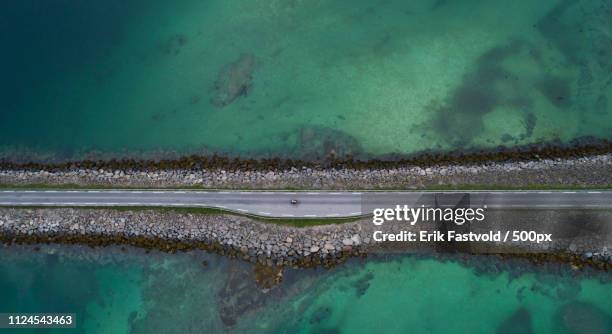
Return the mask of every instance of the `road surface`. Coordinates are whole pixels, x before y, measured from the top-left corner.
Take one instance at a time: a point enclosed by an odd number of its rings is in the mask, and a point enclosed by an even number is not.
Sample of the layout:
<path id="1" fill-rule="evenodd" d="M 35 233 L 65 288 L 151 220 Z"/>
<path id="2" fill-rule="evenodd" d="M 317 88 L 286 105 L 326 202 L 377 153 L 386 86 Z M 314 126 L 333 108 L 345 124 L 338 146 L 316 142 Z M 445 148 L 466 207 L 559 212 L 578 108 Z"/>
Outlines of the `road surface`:
<path id="1" fill-rule="evenodd" d="M 159 190 L 1 190 L 0 195 L 0 206 L 140 206 L 163 207 L 200 207 L 217 208 L 244 214 L 275 218 L 351 217 L 371 214 L 374 208 L 393 208 L 397 205 L 436 207 L 484 207 L 496 209 L 612 209 L 612 191 L 480 191 L 452 192 L 343 192 L 317 191 L 310 192 L 262 191 L 201 191 Z M 291 204 L 291 199 L 296 199 L 299 203 Z"/>

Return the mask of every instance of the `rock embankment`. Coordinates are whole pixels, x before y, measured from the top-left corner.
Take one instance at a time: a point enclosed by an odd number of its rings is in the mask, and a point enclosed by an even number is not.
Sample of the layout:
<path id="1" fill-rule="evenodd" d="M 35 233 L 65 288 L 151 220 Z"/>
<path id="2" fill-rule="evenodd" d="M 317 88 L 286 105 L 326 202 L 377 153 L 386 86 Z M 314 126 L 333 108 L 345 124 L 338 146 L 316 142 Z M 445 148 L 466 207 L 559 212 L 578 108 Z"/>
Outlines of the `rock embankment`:
<path id="1" fill-rule="evenodd" d="M 213 169 L 173 169 L 152 171 L 133 169 L 98 169 L 74 168 L 67 170 L 0 170 L 0 185 L 25 185 L 30 184 L 98 186 L 155 187 L 184 187 L 258 189 L 392 189 L 416 189 L 440 186 L 466 186 L 473 185 L 523 187 L 532 185 L 575 186 L 593 186 L 604 187 L 612 185 L 612 154 L 605 154 L 586 157 L 565 159 L 550 159 L 496 163 L 486 163 L 470 165 L 436 165 L 429 167 L 409 166 L 383 169 L 365 168 L 360 169 L 342 168 L 323 168 L 309 167 L 281 169 L 241 169 L 235 170 Z"/>
<path id="2" fill-rule="evenodd" d="M 255 262 L 271 265 L 317 265 L 326 262 L 337 262 L 340 258 L 358 254 L 363 242 L 360 233 L 360 224 L 314 226 L 310 228 L 298 228 L 280 225 L 262 223 L 246 217 L 230 215 L 207 215 L 149 210 L 124 212 L 115 210 L 75 209 L 24 209 L 0 208 L 0 236 L 7 241 L 16 240 L 34 242 L 56 241 L 62 243 L 80 243 L 104 245 L 110 243 L 124 243 L 144 247 L 164 250 L 201 248 Z"/>
<path id="3" fill-rule="evenodd" d="M 176 211 L 144 210 L 125 211 L 106 209 L 90 209 L 48 208 L 44 209 L 0 208 L 0 239 L 9 242 L 26 242 L 33 243 L 50 242 L 88 244 L 93 245 L 126 244 L 169 251 L 199 248 L 267 265 L 298 266 L 333 265 L 349 257 L 375 252 L 417 252 L 424 251 L 447 252 L 531 254 L 538 259 L 545 255 L 557 260 L 585 263 L 606 269 L 612 268 L 612 235 L 598 235 L 594 237 L 578 231 L 553 235 L 553 242 L 515 244 L 510 247 L 497 243 L 450 244 L 430 242 L 421 243 L 399 242 L 381 242 L 374 240 L 374 232 L 379 230 L 391 234 L 407 231 L 418 232 L 422 230 L 435 231 L 437 227 L 427 224 L 415 225 L 396 223 L 377 227 L 367 218 L 349 223 L 299 228 L 262 222 L 246 217 L 231 215 L 193 214 Z M 612 212 L 606 211 L 580 212 L 544 210 L 526 211 L 492 212 L 480 228 L 473 227 L 473 232 L 485 232 L 489 229 L 502 229 L 519 220 L 524 228 L 536 226 L 554 226 L 558 221 L 588 220 L 591 229 L 595 224 L 609 224 Z"/>

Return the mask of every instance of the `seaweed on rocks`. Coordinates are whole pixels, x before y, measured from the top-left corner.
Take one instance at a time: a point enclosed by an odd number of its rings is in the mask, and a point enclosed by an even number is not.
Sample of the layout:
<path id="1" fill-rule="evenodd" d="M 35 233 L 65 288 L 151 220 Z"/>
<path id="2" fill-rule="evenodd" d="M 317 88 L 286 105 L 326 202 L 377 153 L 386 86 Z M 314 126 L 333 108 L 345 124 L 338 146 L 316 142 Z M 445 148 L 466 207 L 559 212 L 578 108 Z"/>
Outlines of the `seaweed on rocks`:
<path id="1" fill-rule="evenodd" d="M 612 140 L 591 137 L 581 137 L 566 143 L 557 140 L 533 144 L 510 147 L 500 146 L 492 150 L 470 150 L 446 152 L 423 151 L 413 155 L 395 154 L 386 154 L 374 156 L 358 155 L 342 156 L 338 154 L 319 157 L 324 160 L 265 158 L 260 159 L 223 156 L 218 154 L 204 155 L 189 155 L 172 159 L 138 160 L 134 158 L 102 160 L 54 161 L 47 162 L 31 161 L 16 161 L 5 157 L 0 159 L 0 170 L 47 171 L 51 172 L 72 171 L 83 169 L 122 170 L 153 172 L 165 170 L 224 170 L 228 171 L 249 170 L 287 170 L 293 168 L 336 168 L 375 169 L 396 168 L 408 166 L 427 167 L 437 165 L 462 164 L 467 165 L 473 164 L 548 159 L 570 159 L 612 153 Z M 350 152 L 359 152 L 353 144 L 348 140 L 338 147 L 351 148 Z"/>
<path id="2" fill-rule="evenodd" d="M 270 266 L 264 265 L 257 263 L 254 268 L 254 272 L 255 280 L 259 287 L 265 291 L 270 290 L 281 282 L 283 277 L 283 271 L 282 267 L 274 266 Z"/>

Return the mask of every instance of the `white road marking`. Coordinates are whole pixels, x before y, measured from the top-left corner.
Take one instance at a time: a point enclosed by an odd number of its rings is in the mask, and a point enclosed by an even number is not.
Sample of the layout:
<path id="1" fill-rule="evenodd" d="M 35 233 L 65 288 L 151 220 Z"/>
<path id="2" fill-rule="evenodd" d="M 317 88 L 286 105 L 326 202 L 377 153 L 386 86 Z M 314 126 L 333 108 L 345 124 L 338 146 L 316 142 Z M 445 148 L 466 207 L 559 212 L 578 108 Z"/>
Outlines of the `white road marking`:
<path id="1" fill-rule="evenodd" d="M 192 191 L 128 190 L 6 190 L 0 190 L 0 194 L 5 193 L 4 198 L 5 202 L 0 202 L 0 205 L 7 206 L 13 205 L 18 206 L 98 206 L 102 207 L 115 206 L 130 206 L 189 207 L 213 207 L 226 210 L 228 207 L 196 202 L 192 203 L 172 203 L 172 201 L 185 197 L 179 196 L 172 197 L 173 193 L 180 194 L 191 193 L 195 195 L 205 193 L 200 191 Z M 571 207 L 580 208 L 610 208 L 612 205 L 606 204 L 558 204 L 553 201 L 543 204 L 535 204 L 539 201 L 534 201 L 536 203 L 517 204 L 501 204 L 490 206 L 492 208 L 504 207 L 521 208 L 567 208 Z M 320 195 L 360 195 L 364 192 L 288 192 L 277 192 L 273 191 L 261 192 L 248 192 L 244 191 L 239 194 L 260 194 L 291 195 L 295 194 Z M 259 214 L 272 216 L 295 217 L 331 217 L 354 216 L 368 214 L 368 212 L 359 212 L 326 214 L 322 213 L 318 215 L 288 214 L 279 215 L 278 210 L 273 213 L 260 211 Z M 490 192 L 498 195 L 503 194 L 561 194 L 604 194 L 608 195 L 608 191 L 590 191 L 582 190 L 580 191 L 562 191 Z M 93 201 L 130 200 L 138 200 L 146 202 L 117 203 L 105 202 L 96 203 Z M 134 194 L 164 194 L 168 196 L 154 196 L 154 198 L 134 195 Z M 237 192 L 233 191 L 213 192 L 215 193 L 235 194 L 238 199 Z M 348 197 L 349 202 L 358 202 L 358 197 Z M 48 193 L 60 193 L 55 196 L 44 196 Z M 233 210 L 244 212 L 250 211 L 241 208 Z M 80 200 L 83 202 L 62 202 L 60 201 Z M 155 200 L 167 200 L 167 202 L 151 202 Z M 29 202 L 19 202 L 20 197 Z M 109 195 L 112 193 L 122 195 L 120 196 Z M 353 204 L 347 208 L 356 208 Z M 257 212 L 255 206 L 251 212 Z M 30 202 L 34 200 L 39 200 L 42 202 Z M 415 194 L 406 191 L 405 194 Z M 400 194 L 388 192 L 386 194 Z M 102 193 L 102 195 L 93 195 L 97 193 Z M 208 197 L 202 197 L 203 201 Z M 55 200 L 61 202 L 49 202 Z M 228 196 L 229 201 L 233 198 Z"/>

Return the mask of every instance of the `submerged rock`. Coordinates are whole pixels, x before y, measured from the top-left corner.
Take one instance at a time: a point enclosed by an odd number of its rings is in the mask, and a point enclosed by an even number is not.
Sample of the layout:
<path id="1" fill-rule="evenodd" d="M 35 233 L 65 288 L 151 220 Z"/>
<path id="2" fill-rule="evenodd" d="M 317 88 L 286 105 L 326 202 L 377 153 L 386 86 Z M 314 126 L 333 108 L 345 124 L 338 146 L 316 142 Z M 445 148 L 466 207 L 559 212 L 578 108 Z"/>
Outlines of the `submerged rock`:
<path id="1" fill-rule="evenodd" d="M 228 269 L 228 273 L 227 278 L 223 287 L 217 294 L 217 302 L 219 306 L 219 315 L 222 322 L 227 328 L 235 325 L 240 317 L 255 310 L 261 306 L 264 300 L 262 291 L 257 286 L 252 274 L 249 270 L 248 266 L 243 265 L 239 263 L 231 263 Z"/>
<path id="2" fill-rule="evenodd" d="M 523 308 L 520 308 L 502 322 L 497 328 L 496 333 L 500 334 L 509 333 L 522 333 L 526 334 L 534 332 L 532 325 L 532 319 L 531 315 L 527 309 Z"/>
<path id="3" fill-rule="evenodd" d="M 218 107 L 224 107 L 232 103 L 241 96 L 246 96 L 252 85 L 253 73 L 256 67 L 256 58 L 251 54 L 242 54 L 238 59 L 224 66 L 219 73 L 214 86 L 215 93 L 211 101 L 212 104 Z"/>
<path id="4" fill-rule="evenodd" d="M 331 317 L 333 310 L 331 307 L 327 306 L 323 306 L 318 308 L 314 311 L 310 317 L 309 322 L 311 324 L 318 324 L 325 321 Z"/>
<path id="5" fill-rule="evenodd" d="M 558 332 L 575 333 L 610 333 L 612 330 L 612 318 L 605 313 L 605 311 L 590 303 L 575 301 L 567 304 L 559 309 L 556 314 L 556 324 L 560 327 Z"/>
<path id="6" fill-rule="evenodd" d="M 255 282 L 256 280 L 257 285 L 261 288 L 263 292 L 266 292 L 281 282 L 283 276 L 283 272 L 281 267 L 271 266 L 264 265 L 257 263 L 254 268 Z"/>
<path id="7" fill-rule="evenodd" d="M 370 286 L 370 281 L 374 278 L 374 274 L 371 272 L 369 272 L 354 282 L 355 291 L 357 297 L 360 297 L 364 295 Z"/>
<path id="8" fill-rule="evenodd" d="M 309 161 L 316 161 L 341 159 L 358 156 L 362 153 L 362 146 L 356 138 L 345 132 L 327 127 L 319 126 L 307 126 L 301 127 L 298 139 L 299 149 L 304 160 Z"/>

